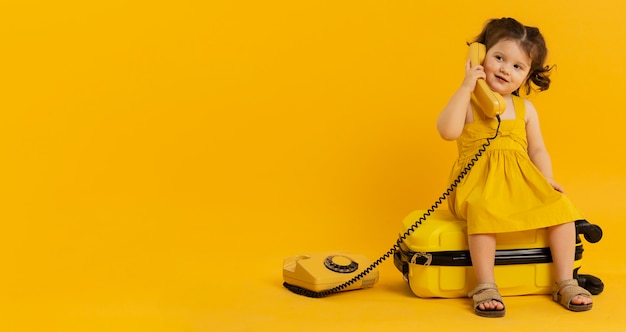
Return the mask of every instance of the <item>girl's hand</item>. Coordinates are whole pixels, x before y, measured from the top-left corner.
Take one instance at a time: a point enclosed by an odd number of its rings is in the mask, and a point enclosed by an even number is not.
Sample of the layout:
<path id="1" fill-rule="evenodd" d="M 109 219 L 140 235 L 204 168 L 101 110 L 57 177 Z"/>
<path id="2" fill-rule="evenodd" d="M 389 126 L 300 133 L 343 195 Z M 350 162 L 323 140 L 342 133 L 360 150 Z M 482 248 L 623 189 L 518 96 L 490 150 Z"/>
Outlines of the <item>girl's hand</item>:
<path id="1" fill-rule="evenodd" d="M 553 188 L 557 191 L 564 194 L 565 193 L 563 187 L 561 185 L 557 183 L 553 180 L 552 179 L 548 179 Z"/>
<path id="2" fill-rule="evenodd" d="M 477 79 L 485 79 L 486 75 L 484 71 L 484 67 L 482 65 L 478 65 L 471 67 L 468 59 L 466 65 L 466 74 L 462 84 L 462 86 L 471 91 L 475 89 Z"/>

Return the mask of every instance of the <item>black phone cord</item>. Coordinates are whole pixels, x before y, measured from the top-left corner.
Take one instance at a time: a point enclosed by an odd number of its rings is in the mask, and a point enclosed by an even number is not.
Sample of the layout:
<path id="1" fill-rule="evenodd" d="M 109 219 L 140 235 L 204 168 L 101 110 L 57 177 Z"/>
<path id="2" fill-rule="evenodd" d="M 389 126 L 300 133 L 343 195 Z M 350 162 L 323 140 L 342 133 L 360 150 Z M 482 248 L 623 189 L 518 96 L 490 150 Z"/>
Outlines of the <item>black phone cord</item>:
<path id="1" fill-rule="evenodd" d="M 356 276 L 342 284 L 330 289 L 318 292 L 312 291 L 293 285 L 287 283 L 283 283 L 284 287 L 297 294 L 315 298 L 321 298 L 338 292 L 348 287 L 364 277 L 384 261 L 393 255 L 396 251 L 400 249 L 400 244 L 409 236 L 425 221 L 427 217 L 431 215 L 455 189 L 462 180 L 469 172 L 491 143 L 498 135 L 501 123 L 500 115 L 496 115 L 498 123 L 494 136 L 487 138 L 485 142 L 474 156 L 441 196 L 437 200 L 421 217 L 400 236 L 396 242 L 385 254 L 380 257 L 369 266 Z"/>

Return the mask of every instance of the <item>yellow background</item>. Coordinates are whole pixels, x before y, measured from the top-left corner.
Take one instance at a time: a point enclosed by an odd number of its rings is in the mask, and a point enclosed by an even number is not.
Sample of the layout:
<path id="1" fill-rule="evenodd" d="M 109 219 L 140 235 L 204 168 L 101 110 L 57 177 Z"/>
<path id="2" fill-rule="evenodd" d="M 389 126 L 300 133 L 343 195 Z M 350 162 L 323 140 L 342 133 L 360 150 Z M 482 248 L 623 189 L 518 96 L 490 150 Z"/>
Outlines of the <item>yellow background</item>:
<path id="1" fill-rule="evenodd" d="M 2 154 L 0 255 L 3 267 L 0 279 L 0 331 L 280 331 L 442 329 L 485 327 L 525 331 L 548 325 L 554 330 L 601 326 L 603 331 L 618 330 L 626 324 L 621 308 L 624 294 L 623 227 L 626 149 L 623 144 L 626 42 L 623 1 L 486 1 L 478 3 L 441 1 L 33 1 L 4 1 L 0 5 L 1 52 L 0 145 Z M 606 235 L 599 244 L 587 244 L 582 271 L 601 277 L 607 285 L 591 313 L 573 314 L 558 307 L 545 296 L 507 298 L 508 316 L 498 321 L 475 318 L 466 299 L 438 300 L 413 297 L 390 260 L 380 265 L 381 279 L 375 288 L 316 300 L 294 295 L 282 287 L 282 258 L 302 253 L 345 249 L 377 258 L 393 245 L 403 217 L 413 210 L 429 207 L 446 188 L 448 172 L 456 153 L 454 143 L 440 140 L 435 128 L 436 115 L 462 80 L 467 41 L 479 33 L 487 18 L 509 16 L 540 28 L 548 41 L 550 63 L 557 64 L 550 90 L 530 97 L 539 110 L 556 177 L 589 220 L 602 226 Z"/>

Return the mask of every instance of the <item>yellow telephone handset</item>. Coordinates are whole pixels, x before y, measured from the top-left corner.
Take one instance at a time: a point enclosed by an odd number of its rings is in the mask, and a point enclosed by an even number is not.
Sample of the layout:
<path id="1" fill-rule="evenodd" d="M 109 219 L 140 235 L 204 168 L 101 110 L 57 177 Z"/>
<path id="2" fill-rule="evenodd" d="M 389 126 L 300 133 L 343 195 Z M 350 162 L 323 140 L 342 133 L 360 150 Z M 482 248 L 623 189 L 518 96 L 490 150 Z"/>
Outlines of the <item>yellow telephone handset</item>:
<path id="1" fill-rule="evenodd" d="M 486 116 L 492 118 L 503 113 L 506 107 L 506 104 L 502 96 L 498 93 L 492 91 L 488 86 L 484 79 L 477 80 L 475 89 L 471 96 L 472 100 L 478 105 Z M 470 65 L 473 66 L 483 63 L 486 55 L 486 45 L 475 42 L 469 45 L 469 53 Z"/>

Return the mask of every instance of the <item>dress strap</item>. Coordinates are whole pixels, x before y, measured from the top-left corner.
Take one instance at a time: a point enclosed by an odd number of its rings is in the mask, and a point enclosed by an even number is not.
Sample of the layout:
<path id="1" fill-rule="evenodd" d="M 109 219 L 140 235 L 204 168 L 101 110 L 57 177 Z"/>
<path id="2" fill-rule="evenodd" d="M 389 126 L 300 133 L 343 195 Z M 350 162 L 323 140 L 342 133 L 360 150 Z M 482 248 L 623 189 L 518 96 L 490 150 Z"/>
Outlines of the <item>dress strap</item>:
<path id="1" fill-rule="evenodd" d="M 482 110 L 480 108 L 480 106 L 479 106 L 474 98 L 471 98 L 470 102 L 474 119 L 486 119 L 486 117 Z"/>
<path id="2" fill-rule="evenodd" d="M 513 107 L 514 105 L 516 119 L 526 120 L 525 119 L 525 114 L 526 112 L 524 99 L 518 96 L 514 95 L 512 95 Z"/>

